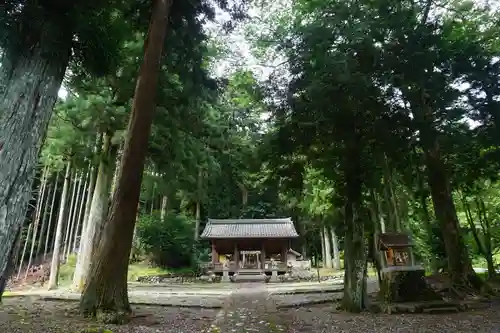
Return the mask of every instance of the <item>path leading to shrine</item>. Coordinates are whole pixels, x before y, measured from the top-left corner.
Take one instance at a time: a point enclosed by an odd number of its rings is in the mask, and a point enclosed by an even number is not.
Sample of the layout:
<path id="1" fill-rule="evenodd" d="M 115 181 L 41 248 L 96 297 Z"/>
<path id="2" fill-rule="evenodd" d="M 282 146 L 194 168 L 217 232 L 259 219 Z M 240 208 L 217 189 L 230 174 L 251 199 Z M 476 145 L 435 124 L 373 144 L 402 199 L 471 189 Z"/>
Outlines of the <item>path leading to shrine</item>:
<path id="1" fill-rule="evenodd" d="M 268 284 L 260 283 L 200 284 L 156 285 L 152 284 L 140 284 L 130 283 L 129 288 L 129 296 L 132 304 L 145 305 L 153 305 L 208 308 L 224 308 L 226 301 L 232 296 L 241 294 L 246 295 L 254 294 L 259 297 L 263 295 L 278 308 L 289 307 L 311 304 L 319 304 L 333 301 L 342 298 L 343 286 L 341 279 L 336 281 Z M 28 296 L 48 300 L 76 300 L 80 299 L 80 294 L 66 289 L 61 289 L 50 291 L 43 289 L 33 289 L 9 293 L 5 296 Z M 375 279 L 369 283 L 371 291 L 377 288 Z"/>

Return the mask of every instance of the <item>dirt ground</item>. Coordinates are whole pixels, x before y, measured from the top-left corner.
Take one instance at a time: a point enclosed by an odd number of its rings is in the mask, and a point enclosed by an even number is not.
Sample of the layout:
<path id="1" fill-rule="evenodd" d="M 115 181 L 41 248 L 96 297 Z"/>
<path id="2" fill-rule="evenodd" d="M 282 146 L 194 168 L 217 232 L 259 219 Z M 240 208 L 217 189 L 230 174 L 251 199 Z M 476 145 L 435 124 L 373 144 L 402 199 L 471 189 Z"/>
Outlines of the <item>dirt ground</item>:
<path id="1" fill-rule="evenodd" d="M 77 312 L 76 303 L 70 302 L 41 301 L 28 298 L 6 298 L 0 308 L 0 332 L 19 333 L 80 333 L 91 328 L 89 332 L 100 332 L 99 329 L 108 329 L 115 333 L 190 333 L 207 332 L 217 316 L 217 310 L 138 306 L 134 308 L 136 316 L 129 325 L 119 326 L 108 325 L 104 327 L 83 318 Z M 279 315 L 286 323 L 285 332 L 292 333 L 350 332 L 354 333 L 391 332 L 397 333 L 416 332 L 465 332 L 486 333 L 500 332 L 500 302 L 488 306 L 483 309 L 454 314 L 431 315 L 417 314 L 400 315 L 366 314 L 353 315 L 334 311 L 332 305 L 322 305 L 292 309 L 285 309 L 279 310 Z"/>

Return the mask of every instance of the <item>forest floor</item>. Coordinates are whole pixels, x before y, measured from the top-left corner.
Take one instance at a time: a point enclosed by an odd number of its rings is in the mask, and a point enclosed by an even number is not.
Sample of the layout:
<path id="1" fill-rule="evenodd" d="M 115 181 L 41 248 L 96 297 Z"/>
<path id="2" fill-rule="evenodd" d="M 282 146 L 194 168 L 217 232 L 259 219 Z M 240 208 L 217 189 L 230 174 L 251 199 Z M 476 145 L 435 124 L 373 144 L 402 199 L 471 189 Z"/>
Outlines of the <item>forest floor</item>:
<path id="1" fill-rule="evenodd" d="M 375 332 L 470 332 L 487 333 L 500 332 L 500 301 L 485 304 L 482 308 L 459 313 L 435 315 L 427 314 L 415 314 L 393 315 L 365 313 L 359 314 L 350 314 L 337 311 L 335 300 L 339 298 L 339 293 L 329 293 L 330 303 L 319 305 L 306 305 L 287 308 L 279 308 L 283 298 L 303 299 L 304 295 L 276 295 L 266 284 L 230 284 L 226 291 L 216 296 L 222 308 L 212 309 L 156 306 L 146 305 L 134 305 L 134 316 L 129 324 L 121 326 L 107 325 L 100 325 L 80 316 L 77 309 L 78 302 L 59 300 L 46 301 L 37 296 L 6 297 L 0 308 L 0 332 L 19 333 L 78 333 L 82 332 L 131 333 L 160 333 L 164 332 L 181 333 L 247 333 L 256 332 L 271 333 L 282 332 L 289 333 L 352 332 L 356 333 Z M 140 288 L 147 295 L 153 296 L 156 289 L 146 291 Z M 201 295 L 197 298 L 208 299 L 207 294 Z"/>
<path id="2" fill-rule="evenodd" d="M 108 325 L 102 326 L 81 317 L 77 310 L 77 303 L 71 302 L 30 300 L 15 298 L 6 298 L 0 309 L 0 332 L 19 333 L 59 333 L 102 332 L 107 329 L 114 333 L 168 333 L 229 332 L 244 333 L 255 332 L 270 333 L 281 332 L 290 333 L 351 332 L 355 333 L 378 332 L 396 332 L 400 333 L 411 332 L 470 332 L 491 333 L 500 331 L 500 303 L 493 303 L 485 308 L 456 314 L 428 315 L 421 314 L 391 315 L 362 313 L 354 315 L 336 311 L 334 304 L 329 304 L 277 310 L 266 304 L 263 294 L 253 297 L 241 296 L 228 301 L 228 307 L 222 310 L 208 309 L 194 309 L 152 306 L 134 306 L 135 315 L 129 324 L 121 326 Z"/>

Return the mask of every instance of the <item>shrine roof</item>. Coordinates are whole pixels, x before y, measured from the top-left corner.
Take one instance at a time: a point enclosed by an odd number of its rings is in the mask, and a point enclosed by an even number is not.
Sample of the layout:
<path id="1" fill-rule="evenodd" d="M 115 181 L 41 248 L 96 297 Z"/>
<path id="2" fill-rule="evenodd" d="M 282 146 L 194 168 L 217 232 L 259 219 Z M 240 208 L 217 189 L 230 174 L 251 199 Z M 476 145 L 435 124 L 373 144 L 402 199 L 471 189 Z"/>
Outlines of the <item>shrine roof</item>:
<path id="1" fill-rule="evenodd" d="M 398 248 L 410 247 L 414 245 L 413 244 L 409 236 L 405 234 L 397 233 L 383 233 L 378 236 L 378 243 L 379 249 Z"/>
<path id="2" fill-rule="evenodd" d="M 271 219 L 209 219 L 201 235 L 201 238 L 212 239 L 237 238 L 294 238 L 299 236 L 293 224 L 292 218 L 273 218 Z"/>

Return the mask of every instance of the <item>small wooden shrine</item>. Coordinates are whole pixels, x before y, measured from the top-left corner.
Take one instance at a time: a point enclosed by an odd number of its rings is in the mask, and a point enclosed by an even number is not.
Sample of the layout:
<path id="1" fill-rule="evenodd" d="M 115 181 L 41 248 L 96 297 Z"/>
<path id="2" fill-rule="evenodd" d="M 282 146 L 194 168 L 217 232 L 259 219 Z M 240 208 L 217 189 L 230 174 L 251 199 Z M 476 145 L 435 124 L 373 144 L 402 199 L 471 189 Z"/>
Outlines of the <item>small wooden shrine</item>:
<path id="1" fill-rule="evenodd" d="M 379 235 L 378 240 L 378 248 L 380 257 L 380 261 L 382 265 L 382 271 L 396 270 L 398 269 L 393 267 L 401 267 L 404 271 L 404 267 L 412 267 L 415 265 L 413 253 L 413 243 L 408 235 L 400 233 L 384 233 Z"/>
<path id="2" fill-rule="evenodd" d="M 385 303 L 412 302 L 432 299 L 436 299 L 436 295 L 429 289 L 424 279 L 425 275 L 425 269 L 420 265 L 415 263 L 413 252 L 413 243 L 408 235 L 401 233 L 383 233 L 378 235 L 377 246 L 381 267 L 382 282 L 380 288 L 380 293 L 382 298 Z"/>

